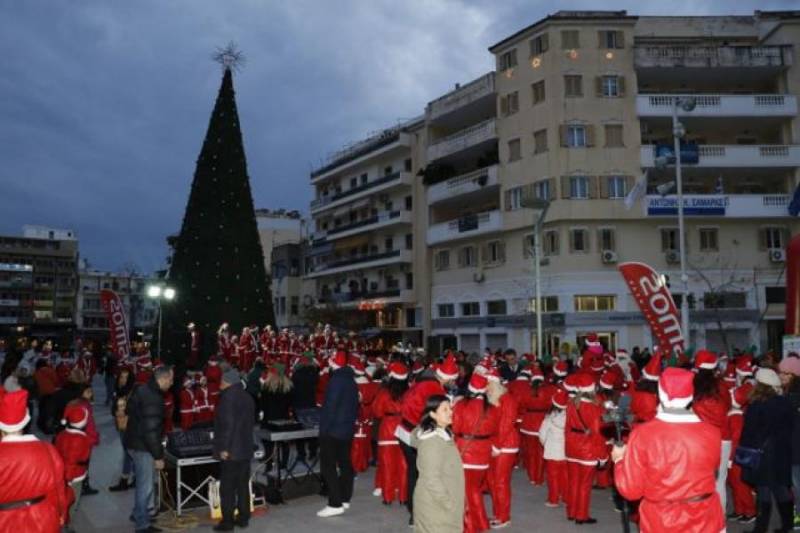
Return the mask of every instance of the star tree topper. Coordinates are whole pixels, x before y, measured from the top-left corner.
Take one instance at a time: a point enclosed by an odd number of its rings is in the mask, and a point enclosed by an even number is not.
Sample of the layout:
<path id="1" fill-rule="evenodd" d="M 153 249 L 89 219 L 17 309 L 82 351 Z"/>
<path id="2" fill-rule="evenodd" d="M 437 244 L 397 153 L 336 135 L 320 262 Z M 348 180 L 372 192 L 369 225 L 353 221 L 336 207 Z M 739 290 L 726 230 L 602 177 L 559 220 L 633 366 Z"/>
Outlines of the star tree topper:
<path id="1" fill-rule="evenodd" d="M 231 69 L 237 71 L 245 64 L 245 57 L 241 50 L 239 50 L 235 42 L 231 41 L 224 47 L 217 47 L 215 52 L 212 57 L 214 60 L 222 65 L 224 70 Z"/>

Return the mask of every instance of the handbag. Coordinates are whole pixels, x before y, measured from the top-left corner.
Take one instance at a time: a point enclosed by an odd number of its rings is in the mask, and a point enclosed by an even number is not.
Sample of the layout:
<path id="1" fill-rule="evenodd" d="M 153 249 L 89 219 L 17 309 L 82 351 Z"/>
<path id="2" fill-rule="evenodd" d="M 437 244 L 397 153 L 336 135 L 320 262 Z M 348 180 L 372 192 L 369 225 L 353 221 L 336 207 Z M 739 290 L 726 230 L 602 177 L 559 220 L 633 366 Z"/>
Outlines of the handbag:
<path id="1" fill-rule="evenodd" d="M 763 457 L 764 450 L 759 448 L 753 448 L 739 445 L 736 449 L 734 455 L 733 462 L 745 469 L 757 470 Z"/>
<path id="2" fill-rule="evenodd" d="M 222 518 L 220 488 L 220 480 L 211 479 L 208 484 L 208 501 L 211 519 L 218 520 Z M 250 511 L 253 512 L 255 508 L 255 497 L 253 489 L 253 484 L 252 479 L 249 482 Z M 238 515 L 238 508 L 234 512 L 235 516 Z"/>

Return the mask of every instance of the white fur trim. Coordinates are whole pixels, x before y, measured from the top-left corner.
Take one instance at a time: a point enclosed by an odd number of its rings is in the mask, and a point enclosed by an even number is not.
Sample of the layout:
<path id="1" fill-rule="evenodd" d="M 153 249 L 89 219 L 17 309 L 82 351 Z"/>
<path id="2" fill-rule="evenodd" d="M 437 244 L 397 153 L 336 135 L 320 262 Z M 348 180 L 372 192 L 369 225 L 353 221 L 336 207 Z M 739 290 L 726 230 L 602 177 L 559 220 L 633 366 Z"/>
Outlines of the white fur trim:
<path id="1" fill-rule="evenodd" d="M 497 448 L 494 446 L 492 446 L 492 451 L 497 454 L 512 454 L 517 453 L 519 452 L 519 448 Z"/>
<path id="2" fill-rule="evenodd" d="M 658 390 L 658 394 L 659 400 L 662 405 L 667 408 L 672 408 L 683 409 L 687 407 L 694 397 L 692 396 L 681 398 L 677 398 L 669 399 L 667 395 L 659 385 Z"/>
<path id="3" fill-rule="evenodd" d="M 587 466 L 596 466 L 598 462 L 603 463 L 607 462 L 604 460 L 588 460 L 580 459 L 576 458 L 566 457 L 566 461 L 576 463 Z"/>
<path id="4" fill-rule="evenodd" d="M 395 379 L 400 380 L 404 380 L 408 378 L 408 373 L 402 374 L 397 374 L 393 372 L 389 372 L 389 377 Z"/>
<path id="5" fill-rule="evenodd" d="M 704 363 L 697 366 L 701 369 L 707 369 L 712 370 L 716 368 L 717 367 L 717 363 L 715 362 L 713 363 Z"/>
<path id="6" fill-rule="evenodd" d="M 469 385 L 468 388 L 468 390 L 474 394 L 482 394 L 486 393 L 486 388 L 480 389 L 476 389 Z"/>
<path id="7" fill-rule="evenodd" d="M 451 436 L 443 429 L 438 427 L 433 430 L 422 432 L 418 432 L 417 437 L 418 440 L 427 440 L 433 436 L 437 436 L 441 438 L 446 441 L 450 441 L 452 440 Z"/>
<path id="8" fill-rule="evenodd" d="M 656 418 L 662 421 L 670 423 L 698 423 L 702 421 L 700 419 L 694 412 L 688 411 L 684 414 L 669 413 L 663 412 L 662 408 L 660 405 L 657 412 Z"/>
<path id="9" fill-rule="evenodd" d="M 0 440 L 0 444 L 20 442 L 35 442 L 39 440 L 35 435 L 31 434 L 23 434 L 21 435 L 7 435 Z"/>
<path id="10" fill-rule="evenodd" d="M 525 430 L 520 428 L 520 433 L 531 436 L 539 436 L 539 432 L 537 431 L 533 431 Z"/>
<path id="11" fill-rule="evenodd" d="M 381 440 L 377 441 L 378 446 L 392 446 L 394 445 L 399 446 L 399 444 L 397 440 Z"/>
<path id="12" fill-rule="evenodd" d="M 733 408 L 728 411 L 727 416 L 738 415 L 743 415 L 743 411 L 739 408 Z M 741 406 L 737 406 L 735 407 L 739 407 Z"/>
<path id="13" fill-rule="evenodd" d="M 31 420 L 29 411 L 26 409 L 25 415 L 19 423 L 11 425 L 0 422 L 0 431 L 8 433 L 14 433 L 22 430 Z"/>
<path id="14" fill-rule="evenodd" d="M 466 470 L 488 470 L 489 466 L 490 465 L 480 465 L 464 463 L 462 467 Z"/>
<path id="15" fill-rule="evenodd" d="M 459 375 L 457 373 L 453 374 L 447 374 L 443 372 L 440 368 L 437 368 L 436 373 L 438 377 L 444 381 L 448 381 L 456 379 Z M 420 370 L 416 372 L 418 372 L 422 370 L 421 368 Z"/>
<path id="16" fill-rule="evenodd" d="M 642 371 L 642 376 L 648 380 L 651 381 L 657 381 L 659 380 L 659 376 L 653 375 L 648 373 L 645 367 Z"/>

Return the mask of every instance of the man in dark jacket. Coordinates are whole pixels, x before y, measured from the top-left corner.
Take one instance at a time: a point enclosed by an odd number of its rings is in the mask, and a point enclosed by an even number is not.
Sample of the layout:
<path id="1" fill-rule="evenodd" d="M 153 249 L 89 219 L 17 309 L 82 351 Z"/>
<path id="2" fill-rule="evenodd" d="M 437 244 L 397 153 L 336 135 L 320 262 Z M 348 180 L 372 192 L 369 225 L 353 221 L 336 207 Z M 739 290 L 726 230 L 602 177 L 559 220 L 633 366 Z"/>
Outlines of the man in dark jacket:
<path id="1" fill-rule="evenodd" d="M 354 470 L 351 461 L 351 448 L 359 406 L 359 394 L 353 369 L 347 366 L 347 355 L 340 350 L 330 360 L 331 373 L 320 415 L 319 437 L 321 473 L 328 490 L 328 505 L 316 514 L 320 517 L 328 517 L 342 514 L 349 506 L 353 491 Z"/>
<path id="2" fill-rule="evenodd" d="M 238 371 L 228 366 L 223 372 L 219 398 L 214 417 L 214 456 L 220 459 L 220 500 L 222 516 L 221 522 L 214 527 L 214 531 L 232 531 L 234 526 L 247 527 L 250 516 L 250 496 L 249 490 L 250 468 L 254 450 L 254 437 L 255 403 L 252 396 L 245 390 Z M 234 512 L 238 508 L 238 516 L 234 522 Z"/>
<path id="3" fill-rule="evenodd" d="M 522 368 L 519 364 L 517 354 L 514 349 L 507 349 L 504 353 L 504 363 L 500 365 L 499 371 L 502 379 L 508 382 L 514 381 L 519 375 L 522 369 Z"/>
<path id="4" fill-rule="evenodd" d="M 306 352 L 302 356 L 291 377 L 293 383 L 292 394 L 292 407 L 295 413 L 299 414 L 307 410 L 316 410 L 316 391 L 319 378 L 319 368 L 315 362 L 313 352 Z M 298 458 L 304 461 L 307 455 L 314 459 L 317 454 L 318 445 L 316 437 L 311 439 L 304 439 L 296 442 Z"/>
<path id="5" fill-rule="evenodd" d="M 135 388 L 126 405 L 127 425 L 124 437 L 125 446 L 133 459 L 136 483 L 135 500 L 132 516 L 137 533 L 162 531 L 151 525 L 151 519 L 154 479 L 154 469 L 160 470 L 164 468 L 164 454 L 162 439 L 165 411 L 163 393 L 171 387 L 173 382 L 173 370 L 169 367 L 164 366 L 156 369 L 148 382 Z"/>

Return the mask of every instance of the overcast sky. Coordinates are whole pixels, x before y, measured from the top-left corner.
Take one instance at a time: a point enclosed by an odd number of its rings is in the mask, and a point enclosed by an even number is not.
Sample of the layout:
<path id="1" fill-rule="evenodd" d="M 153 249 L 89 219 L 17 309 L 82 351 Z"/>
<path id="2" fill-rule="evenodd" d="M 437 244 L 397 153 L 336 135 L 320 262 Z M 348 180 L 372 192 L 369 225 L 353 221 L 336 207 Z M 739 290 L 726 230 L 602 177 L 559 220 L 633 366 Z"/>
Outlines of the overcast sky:
<path id="1" fill-rule="evenodd" d="M 0 234 L 19 234 L 24 223 L 75 229 L 79 235 L 81 255 L 98 268 L 116 269 L 131 261 L 147 272 L 162 267 L 166 253 L 165 236 L 179 230 L 196 161 L 220 81 L 220 67 L 209 59 L 216 47 L 235 40 L 248 58 L 244 69 L 234 78 L 255 207 L 307 210 L 312 193 L 308 173 L 332 151 L 375 130 L 423 112 L 425 103 L 450 89 L 454 83 L 468 81 L 494 68 L 487 46 L 557 9 L 628 9 L 630 14 L 721 14 L 735 6 L 736 14 L 751 14 L 754 9 L 792 9 L 796 1 L 697 0 L 552 3 L 539 1 L 503 0 L 184 0 L 88 1 L 0 0 L 0 207 Z"/>

